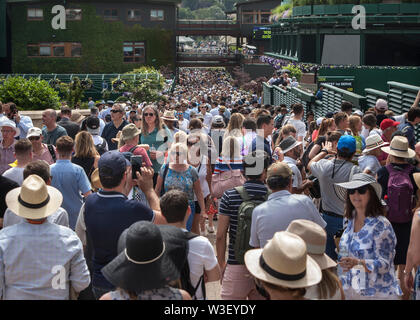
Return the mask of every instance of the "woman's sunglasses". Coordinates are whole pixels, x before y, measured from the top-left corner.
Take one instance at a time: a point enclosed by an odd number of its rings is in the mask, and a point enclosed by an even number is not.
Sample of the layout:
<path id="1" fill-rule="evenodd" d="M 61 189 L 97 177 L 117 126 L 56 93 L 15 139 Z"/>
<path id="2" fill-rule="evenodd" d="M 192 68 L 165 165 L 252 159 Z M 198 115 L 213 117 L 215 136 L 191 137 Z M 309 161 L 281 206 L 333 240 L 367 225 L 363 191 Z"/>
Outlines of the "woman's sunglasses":
<path id="1" fill-rule="evenodd" d="M 352 195 L 357 191 L 358 193 L 362 195 L 365 194 L 368 188 L 368 186 L 367 185 L 354 189 L 348 189 L 348 194 Z"/>
<path id="2" fill-rule="evenodd" d="M 121 110 L 111 110 L 110 112 L 114 113 L 123 112 Z"/>
<path id="3" fill-rule="evenodd" d="M 156 114 L 152 113 L 143 113 L 143 116 L 146 117 L 152 117 Z"/>
<path id="4" fill-rule="evenodd" d="M 36 141 L 40 139 L 40 136 L 34 136 L 27 138 L 31 141 Z"/>

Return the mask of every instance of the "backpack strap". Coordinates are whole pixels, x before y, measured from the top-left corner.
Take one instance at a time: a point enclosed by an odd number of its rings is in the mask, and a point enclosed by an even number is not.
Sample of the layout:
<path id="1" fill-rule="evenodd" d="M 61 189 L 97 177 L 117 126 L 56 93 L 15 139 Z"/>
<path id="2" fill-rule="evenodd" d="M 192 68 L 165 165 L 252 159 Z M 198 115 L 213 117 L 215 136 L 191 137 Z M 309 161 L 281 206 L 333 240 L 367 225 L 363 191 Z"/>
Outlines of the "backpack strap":
<path id="1" fill-rule="evenodd" d="M 56 153 L 55 155 L 54 147 L 50 144 L 48 144 L 47 147 L 51 155 L 54 162 L 56 162 Z"/>
<path id="2" fill-rule="evenodd" d="M 139 147 L 137 145 L 131 148 L 130 149 L 128 152 L 132 153 Z"/>
<path id="3" fill-rule="evenodd" d="M 194 288 L 194 294 L 192 297 L 193 300 L 196 300 L 196 294 L 197 290 L 201 284 L 202 291 L 202 295 L 203 299 L 206 299 L 206 290 L 204 280 L 204 271 L 203 274 L 199 279 L 198 283 L 197 284 Z M 192 232 L 186 232 L 184 233 L 187 241 L 188 241 L 195 238 L 199 236 L 199 235 Z"/>
<path id="4" fill-rule="evenodd" d="M 250 198 L 244 186 L 241 186 L 233 188 L 238 192 L 241 197 L 243 201 L 249 201 L 250 199 Z"/>
<path id="5" fill-rule="evenodd" d="M 165 179 L 167 175 L 169 168 L 169 163 L 164 165 L 166 166 L 165 167 L 162 179 L 163 180 L 162 182 L 161 193 L 161 197 L 164 193 L 164 189 Z"/>

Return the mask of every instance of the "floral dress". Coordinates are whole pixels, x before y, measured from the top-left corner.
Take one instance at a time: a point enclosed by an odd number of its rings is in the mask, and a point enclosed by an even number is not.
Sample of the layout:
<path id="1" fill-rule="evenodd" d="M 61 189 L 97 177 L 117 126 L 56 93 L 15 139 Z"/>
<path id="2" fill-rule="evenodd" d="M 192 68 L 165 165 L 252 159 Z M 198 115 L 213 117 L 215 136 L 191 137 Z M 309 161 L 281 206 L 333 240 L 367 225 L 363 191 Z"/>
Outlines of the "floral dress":
<path id="1" fill-rule="evenodd" d="M 167 286 L 162 288 L 149 290 L 141 292 L 137 297 L 138 300 L 183 300 L 182 295 L 179 289 L 174 288 Z M 117 290 L 110 292 L 111 300 L 130 300 L 130 296 L 125 290 L 121 290 L 117 289 Z"/>
<path id="2" fill-rule="evenodd" d="M 384 216 L 377 217 L 366 217 L 363 228 L 358 232 L 354 232 L 354 219 L 348 220 L 348 224 L 340 240 L 340 249 L 349 252 L 347 256 L 365 260 L 366 266 L 371 272 L 366 272 L 362 266 L 357 266 L 339 275 L 347 299 L 354 297 L 357 299 L 371 298 L 376 299 L 397 299 L 402 293 L 396 275 L 393 261 L 395 255 L 396 237 L 391 224 Z"/>
<path id="3" fill-rule="evenodd" d="M 161 168 L 159 175 L 164 179 L 164 184 L 162 187 L 165 193 L 173 189 L 177 189 L 185 192 L 188 196 L 189 201 L 189 205 L 191 209 L 191 213 L 190 217 L 187 222 L 187 230 L 190 231 L 191 230 L 193 218 L 195 213 L 194 194 L 194 184 L 199 178 L 198 174 L 197 169 L 190 165 L 186 171 L 179 172 L 174 170 L 169 167 L 165 178 L 164 176 L 163 178 L 165 169 L 168 164 L 164 164 Z"/>

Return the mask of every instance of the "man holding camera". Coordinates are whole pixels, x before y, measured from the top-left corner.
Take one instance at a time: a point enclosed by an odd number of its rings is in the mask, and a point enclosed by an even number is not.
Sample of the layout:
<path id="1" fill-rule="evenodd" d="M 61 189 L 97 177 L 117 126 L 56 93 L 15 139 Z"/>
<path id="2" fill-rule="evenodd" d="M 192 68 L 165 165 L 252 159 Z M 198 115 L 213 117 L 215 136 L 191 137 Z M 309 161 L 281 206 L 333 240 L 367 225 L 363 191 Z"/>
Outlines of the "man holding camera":
<path id="1" fill-rule="evenodd" d="M 20 139 L 26 138 L 27 133 L 29 129 L 33 127 L 33 123 L 30 117 L 28 116 L 20 115 L 17 108 L 16 104 L 12 102 L 4 104 L 3 105 L 3 111 L 6 116 L 12 121 L 16 122 L 16 127 L 20 129 L 20 133 L 19 138 Z"/>

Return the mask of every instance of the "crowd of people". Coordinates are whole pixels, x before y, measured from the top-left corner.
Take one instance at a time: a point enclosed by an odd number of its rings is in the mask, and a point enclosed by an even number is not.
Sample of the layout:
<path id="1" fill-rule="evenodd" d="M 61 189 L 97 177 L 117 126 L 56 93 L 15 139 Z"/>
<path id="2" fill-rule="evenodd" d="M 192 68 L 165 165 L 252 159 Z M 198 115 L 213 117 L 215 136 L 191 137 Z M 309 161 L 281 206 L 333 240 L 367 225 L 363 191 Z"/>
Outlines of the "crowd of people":
<path id="1" fill-rule="evenodd" d="M 0 299 L 159 300 L 206 299 L 206 282 L 220 281 L 220 297 L 225 300 L 382 299 L 420 299 L 420 143 L 416 143 L 415 129 L 420 120 L 420 90 L 409 111 L 401 115 L 392 114 L 385 100 L 379 99 L 374 109 L 358 110 L 349 102 L 344 101 L 339 109 L 315 120 L 314 113 L 300 104 L 273 106 L 263 104 L 261 97 L 234 87 L 230 75 L 224 70 L 180 69 L 178 84 L 174 91 L 155 103 L 133 101 L 89 103 L 91 115 L 86 118 L 64 104 L 59 112 L 51 109 L 42 112 L 43 128 L 34 127 L 30 118 L 19 114 L 18 106 L 11 102 L 0 104 Z M 288 83 L 286 74 L 270 80 Z M 216 236 L 215 250 L 207 236 L 212 233 Z"/>

